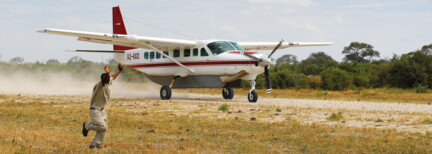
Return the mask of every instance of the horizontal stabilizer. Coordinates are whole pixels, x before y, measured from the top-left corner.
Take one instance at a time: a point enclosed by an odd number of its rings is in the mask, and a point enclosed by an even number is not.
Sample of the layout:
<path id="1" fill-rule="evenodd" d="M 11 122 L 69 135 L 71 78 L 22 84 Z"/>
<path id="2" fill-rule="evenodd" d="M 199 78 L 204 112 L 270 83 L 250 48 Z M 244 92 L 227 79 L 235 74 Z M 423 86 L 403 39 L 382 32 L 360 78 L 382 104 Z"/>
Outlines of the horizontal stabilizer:
<path id="1" fill-rule="evenodd" d="M 125 51 L 123 50 L 67 50 L 65 51 L 72 52 L 88 52 L 103 53 L 125 53 Z"/>

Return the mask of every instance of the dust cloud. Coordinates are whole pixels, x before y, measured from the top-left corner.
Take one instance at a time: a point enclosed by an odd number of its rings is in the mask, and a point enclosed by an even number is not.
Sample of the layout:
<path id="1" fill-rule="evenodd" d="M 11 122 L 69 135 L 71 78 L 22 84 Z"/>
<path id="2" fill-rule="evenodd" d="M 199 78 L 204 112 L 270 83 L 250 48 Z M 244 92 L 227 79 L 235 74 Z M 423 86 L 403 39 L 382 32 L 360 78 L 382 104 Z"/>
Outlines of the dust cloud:
<path id="1" fill-rule="evenodd" d="M 11 94 L 25 94 L 48 95 L 68 95 L 91 96 L 93 87 L 96 83 L 100 81 L 100 75 L 91 75 L 78 77 L 74 77 L 72 74 L 65 72 L 34 72 L 19 71 L 7 74 L 0 74 L 0 93 Z M 159 86 L 149 81 L 142 83 L 134 83 L 121 81 L 121 79 L 116 79 L 110 87 L 112 97 L 144 98 L 159 98 Z"/>

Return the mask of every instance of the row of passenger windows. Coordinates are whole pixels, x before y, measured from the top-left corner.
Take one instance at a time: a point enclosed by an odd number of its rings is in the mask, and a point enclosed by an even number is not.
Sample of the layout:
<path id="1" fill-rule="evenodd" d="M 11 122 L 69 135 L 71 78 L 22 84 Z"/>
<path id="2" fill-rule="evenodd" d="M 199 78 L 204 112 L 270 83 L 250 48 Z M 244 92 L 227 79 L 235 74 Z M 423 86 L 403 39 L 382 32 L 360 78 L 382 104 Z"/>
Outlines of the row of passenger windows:
<path id="1" fill-rule="evenodd" d="M 193 48 L 191 53 L 191 49 L 184 49 L 183 52 L 183 57 L 198 56 L 208 56 L 208 54 L 205 48 L 201 48 L 200 50 L 197 48 Z M 154 51 L 144 52 L 144 59 L 158 59 L 162 57 L 163 58 L 167 58 L 160 55 L 162 54 Z M 174 49 L 172 53 L 174 58 L 179 57 L 180 57 L 180 50 L 176 49 Z M 166 51 L 163 51 L 163 53 L 169 56 L 170 56 L 170 52 Z"/>

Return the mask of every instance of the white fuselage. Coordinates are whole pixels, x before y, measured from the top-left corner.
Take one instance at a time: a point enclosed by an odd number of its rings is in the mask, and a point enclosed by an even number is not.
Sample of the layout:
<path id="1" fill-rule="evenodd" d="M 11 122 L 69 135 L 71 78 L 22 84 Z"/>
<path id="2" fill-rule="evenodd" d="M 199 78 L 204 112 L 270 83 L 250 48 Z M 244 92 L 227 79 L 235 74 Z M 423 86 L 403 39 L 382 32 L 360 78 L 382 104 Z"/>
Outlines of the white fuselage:
<path id="1" fill-rule="evenodd" d="M 264 68 L 261 66 L 256 64 L 257 61 L 243 55 L 243 52 L 246 52 L 256 57 L 264 57 L 266 56 L 257 52 L 240 51 L 228 51 L 218 54 L 212 53 L 206 45 L 198 47 L 184 48 L 176 48 L 164 50 L 164 53 L 172 57 L 187 67 L 188 67 L 194 71 L 190 72 L 176 64 L 170 60 L 162 56 L 155 51 L 143 49 L 138 49 L 128 50 L 121 54 L 115 54 L 115 60 L 123 64 L 147 74 L 151 76 L 176 76 L 178 75 L 182 77 L 198 75 L 210 75 L 229 76 L 234 75 L 244 70 L 249 74 L 241 78 L 245 80 L 254 80 L 258 74 L 264 73 Z"/>

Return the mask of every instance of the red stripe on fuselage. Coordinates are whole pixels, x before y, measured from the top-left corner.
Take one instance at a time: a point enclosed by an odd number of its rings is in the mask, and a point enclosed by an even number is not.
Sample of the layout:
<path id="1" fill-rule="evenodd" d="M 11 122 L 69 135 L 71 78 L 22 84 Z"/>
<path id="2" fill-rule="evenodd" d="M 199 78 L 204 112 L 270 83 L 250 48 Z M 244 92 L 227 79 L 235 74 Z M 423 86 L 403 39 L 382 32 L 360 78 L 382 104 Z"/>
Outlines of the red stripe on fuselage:
<path id="1" fill-rule="evenodd" d="M 212 65 L 227 65 L 240 64 L 247 65 L 251 64 L 255 64 L 255 61 L 217 61 L 213 62 L 189 62 L 181 63 L 186 66 L 187 66 Z M 136 68 L 151 67 L 156 67 L 173 66 L 179 66 L 175 63 L 159 63 L 157 64 L 146 64 L 128 65 L 128 66 L 132 68 Z"/>
<path id="2" fill-rule="evenodd" d="M 249 54 L 258 54 L 258 52 L 249 51 L 245 51 L 244 53 Z M 230 51 L 229 53 L 239 54 L 242 52 L 240 51 Z"/>

